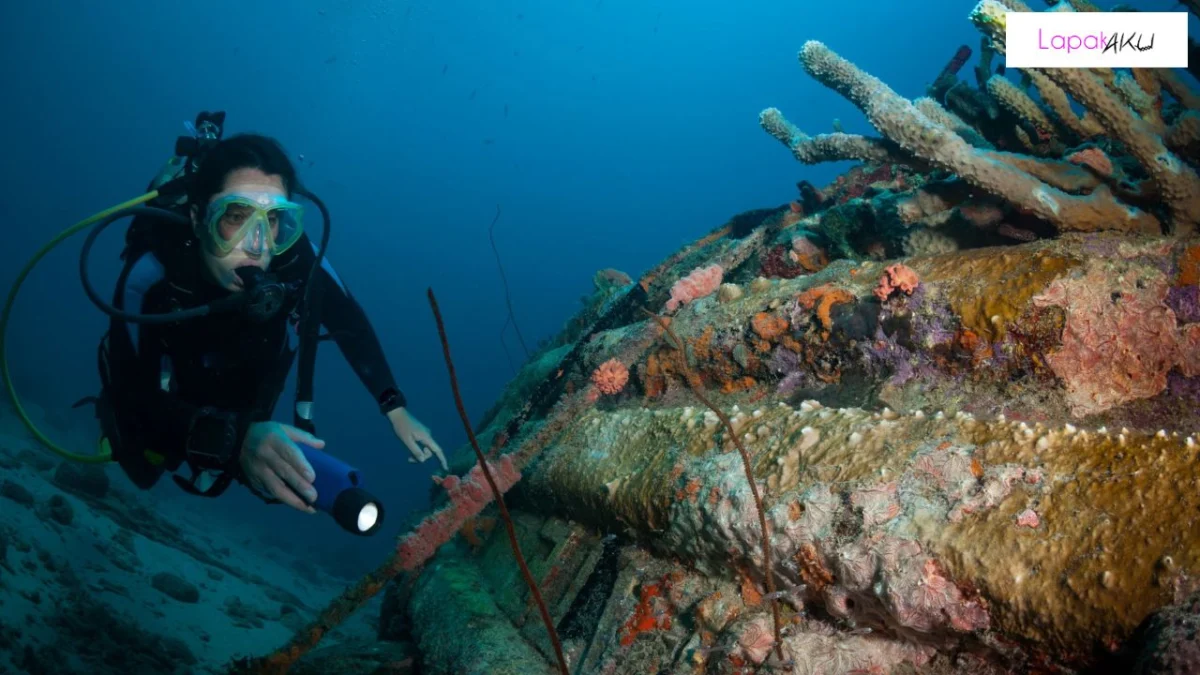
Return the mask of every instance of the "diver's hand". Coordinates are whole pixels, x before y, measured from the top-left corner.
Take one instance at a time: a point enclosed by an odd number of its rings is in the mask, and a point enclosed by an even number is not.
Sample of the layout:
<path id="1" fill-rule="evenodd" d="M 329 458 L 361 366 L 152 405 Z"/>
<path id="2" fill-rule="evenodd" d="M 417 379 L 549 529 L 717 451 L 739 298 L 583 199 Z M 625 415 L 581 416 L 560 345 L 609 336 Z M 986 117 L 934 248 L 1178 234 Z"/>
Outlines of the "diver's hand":
<path id="1" fill-rule="evenodd" d="M 396 435 L 408 448 L 412 456 L 409 462 L 423 462 L 433 456 L 437 457 L 444 471 L 448 471 L 448 466 L 443 451 L 432 437 L 428 428 L 408 412 L 406 408 L 400 407 L 386 414 L 391 422 Z"/>
<path id="2" fill-rule="evenodd" d="M 276 422 L 257 422 L 250 426 L 243 443 L 239 461 L 250 486 L 261 493 L 270 495 L 293 508 L 309 513 L 315 513 L 315 509 L 305 502 L 315 502 L 317 494 L 312 484 L 315 479 L 315 472 L 295 442 L 300 441 L 319 449 L 324 447 L 324 441 L 300 429 Z"/>

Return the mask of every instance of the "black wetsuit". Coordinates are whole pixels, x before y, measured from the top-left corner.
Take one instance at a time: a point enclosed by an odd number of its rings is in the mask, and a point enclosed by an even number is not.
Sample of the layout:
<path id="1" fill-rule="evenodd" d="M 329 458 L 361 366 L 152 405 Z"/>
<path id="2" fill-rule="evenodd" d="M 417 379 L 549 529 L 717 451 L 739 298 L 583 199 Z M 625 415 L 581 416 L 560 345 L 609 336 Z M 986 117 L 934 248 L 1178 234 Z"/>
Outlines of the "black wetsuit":
<path id="1" fill-rule="evenodd" d="M 113 440 L 113 455 L 139 487 L 150 488 L 165 471 L 174 471 L 186 462 L 195 476 L 206 471 L 224 476 L 218 494 L 234 479 L 242 479 L 236 455 L 251 423 L 270 420 L 296 354 L 305 300 L 304 288 L 315 257 L 314 246 L 306 236 L 272 262 L 268 272 L 290 287 L 283 308 L 273 317 L 259 323 L 239 312 L 222 312 L 175 323 L 145 324 L 113 319 L 101 352 L 101 376 L 106 385 L 100 412 L 102 426 L 108 409 L 106 436 Z M 162 246 L 126 250 L 124 267 L 116 285 L 113 305 L 130 313 L 157 314 L 200 306 L 230 295 L 206 276 L 195 238 L 184 237 Z M 313 293 L 307 298 L 326 330 L 384 413 L 406 404 L 395 383 L 374 330 L 360 307 L 326 259 L 315 275 Z"/>

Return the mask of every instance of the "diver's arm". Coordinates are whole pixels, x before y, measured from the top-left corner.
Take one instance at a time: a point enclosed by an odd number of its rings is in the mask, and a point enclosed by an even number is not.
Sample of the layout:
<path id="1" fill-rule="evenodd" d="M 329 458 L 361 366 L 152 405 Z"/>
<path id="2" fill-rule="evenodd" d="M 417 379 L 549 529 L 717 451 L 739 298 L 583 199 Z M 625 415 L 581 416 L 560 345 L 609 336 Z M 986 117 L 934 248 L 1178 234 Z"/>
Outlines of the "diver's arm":
<path id="1" fill-rule="evenodd" d="M 406 405 L 406 399 L 397 386 L 377 335 L 363 309 L 350 293 L 329 262 L 325 259 L 316 275 L 314 292 L 321 294 L 320 302 L 322 323 L 335 340 L 340 350 L 354 371 L 385 414 Z"/>

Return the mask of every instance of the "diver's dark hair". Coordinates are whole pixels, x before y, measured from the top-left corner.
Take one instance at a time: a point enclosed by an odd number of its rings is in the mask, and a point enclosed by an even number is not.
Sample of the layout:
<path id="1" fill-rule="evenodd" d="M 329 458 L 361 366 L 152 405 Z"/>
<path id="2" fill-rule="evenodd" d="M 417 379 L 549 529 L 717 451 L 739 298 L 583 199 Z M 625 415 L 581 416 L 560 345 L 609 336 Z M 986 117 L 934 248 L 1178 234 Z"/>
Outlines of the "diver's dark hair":
<path id="1" fill-rule="evenodd" d="M 212 196 L 222 191 L 226 180 L 230 173 L 240 169 L 255 168 L 268 175 L 277 175 L 281 177 L 289 199 L 300 185 L 295 166 L 278 140 L 260 134 L 240 133 L 222 140 L 208 151 L 194 175 L 189 189 L 188 202 L 203 209 Z"/>

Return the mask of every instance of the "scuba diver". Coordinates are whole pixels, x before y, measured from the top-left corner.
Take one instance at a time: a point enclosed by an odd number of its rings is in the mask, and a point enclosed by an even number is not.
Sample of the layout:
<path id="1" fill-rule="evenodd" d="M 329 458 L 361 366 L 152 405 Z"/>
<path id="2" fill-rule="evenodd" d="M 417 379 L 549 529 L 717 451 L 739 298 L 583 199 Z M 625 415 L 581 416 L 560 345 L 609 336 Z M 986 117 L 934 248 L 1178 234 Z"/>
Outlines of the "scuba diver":
<path id="1" fill-rule="evenodd" d="M 281 502 L 307 513 L 315 513 L 315 472 L 300 446 L 323 447 L 311 421 L 311 378 L 317 339 L 332 339 L 413 457 L 409 462 L 422 462 L 435 455 L 445 471 L 445 455 L 426 427 L 410 413 L 367 316 L 323 254 L 328 235 L 328 213 L 317 199 L 327 226 L 319 249 L 302 228 L 302 206 L 293 199 L 296 194 L 316 199 L 300 186 L 296 169 L 279 142 L 258 134 L 240 134 L 222 139 L 217 135 L 189 169 L 185 188 L 166 209 L 141 208 L 127 232 L 121 272 L 110 305 L 97 299 L 83 269 L 85 289 L 112 317 L 98 354 L 103 391 L 95 401 L 102 430 L 115 459 L 138 487 L 148 490 L 164 472 L 190 468 L 190 480 L 176 473 L 173 480 L 192 495 L 218 496 L 235 480 L 269 503 Z M 298 351 L 300 355 L 299 387 L 293 425 L 272 421 L 272 414 Z M 199 311 L 237 301 L 241 311 Z M 170 220 L 154 217 L 167 211 L 176 213 Z"/>

